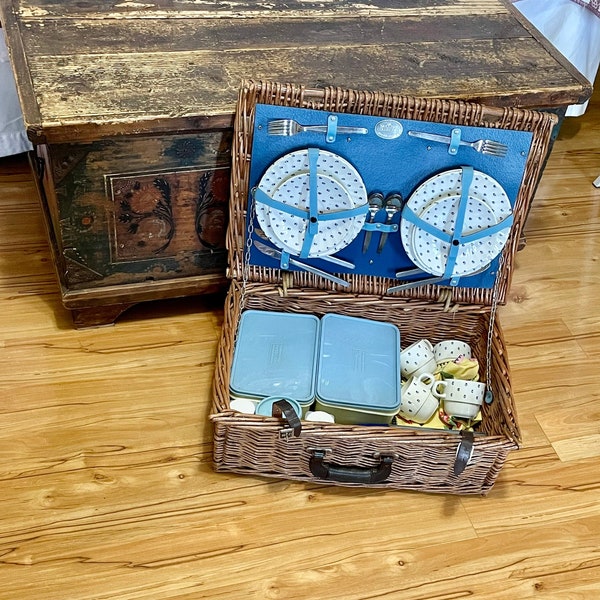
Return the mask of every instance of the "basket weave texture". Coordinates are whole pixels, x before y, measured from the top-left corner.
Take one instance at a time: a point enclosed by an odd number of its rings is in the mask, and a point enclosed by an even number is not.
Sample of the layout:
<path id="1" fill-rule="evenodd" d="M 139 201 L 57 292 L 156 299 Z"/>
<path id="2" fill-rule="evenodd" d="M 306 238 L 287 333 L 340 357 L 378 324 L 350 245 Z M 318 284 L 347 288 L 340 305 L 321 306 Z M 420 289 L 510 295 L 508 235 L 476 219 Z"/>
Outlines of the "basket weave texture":
<path id="1" fill-rule="evenodd" d="M 300 437 L 286 437 L 284 423 L 278 419 L 236 413 L 229 408 L 229 383 L 238 324 L 243 309 L 306 313 L 322 316 L 331 312 L 393 323 L 400 328 L 403 348 L 424 337 L 434 343 L 451 337 L 469 342 L 484 374 L 487 369 L 487 344 L 491 318 L 492 290 L 471 288 L 454 289 L 426 286 L 387 296 L 384 291 L 398 281 L 362 275 L 347 275 L 351 287 L 339 292 L 336 285 L 305 272 L 283 273 L 279 270 L 247 265 L 245 239 L 254 108 L 259 103 L 455 124 L 506 128 L 533 132 L 533 143 L 514 210 L 514 225 L 504 251 L 495 300 L 504 303 L 510 284 L 514 257 L 522 228 L 549 145 L 555 115 L 519 109 L 497 109 L 460 101 L 414 98 L 376 92 L 337 89 L 311 90 L 292 84 L 245 82 L 240 89 L 235 123 L 229 227 L 227 237 L 231 286 L 225 303 L 224 320 L 215 368 L 212 422 L 214 426 L 214 464 L 215 470 L 316 482 L 462 494 L 486 494 L 494 484 L 510 451 L 519 448 L 520 435 L 510 383 L 510 372 L 503 334 L 497 318 L 493 320 L 490 357 L 492 404 L 483 404 L 481 429 L 474 437 L 472 456 L 463 472 L 455 476 L 454 467 L 461 436 L 455 432 L 403 427 L 363 426 L 304 422 Z M 376 468 L 382 455 L 394 456 L 390 475 L 382 483 L 372 484 L 325 481 L 315 477 L 308 466 L 314 449 L 325 450 L 326 460 L 343 467 Z"/>

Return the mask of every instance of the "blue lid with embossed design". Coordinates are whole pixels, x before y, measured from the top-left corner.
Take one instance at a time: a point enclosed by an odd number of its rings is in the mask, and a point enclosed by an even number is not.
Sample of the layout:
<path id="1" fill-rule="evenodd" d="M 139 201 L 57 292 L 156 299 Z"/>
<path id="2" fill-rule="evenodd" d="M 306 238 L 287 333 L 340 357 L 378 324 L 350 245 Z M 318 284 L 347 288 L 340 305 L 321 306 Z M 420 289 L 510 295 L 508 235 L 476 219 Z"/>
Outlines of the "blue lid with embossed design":
<path id="1" fill-rule="evenodd" d="M 257 399 L 277 395 L 292 397 L 302 405 L 313 401 L 315 394 L 315 376 L 320 324 L 319 319 L 315 315 L 253 310 L 246 310 L 241 316 L 234 352 L 231 374 L 230 391 L 232 395 Z"/>
<path id="2" fill-rule="evenodd" d="M 400 402 L 400 332 L 396 326 L 386 322 L 334 314 L 326 314 L 321 321 L 321 338 L 319 351 L 317 385 L 316 392 L 318 401 L 332 407 L 352 408 L 366 412 L 372 411 L 393 414 L 398 410 Z"/>

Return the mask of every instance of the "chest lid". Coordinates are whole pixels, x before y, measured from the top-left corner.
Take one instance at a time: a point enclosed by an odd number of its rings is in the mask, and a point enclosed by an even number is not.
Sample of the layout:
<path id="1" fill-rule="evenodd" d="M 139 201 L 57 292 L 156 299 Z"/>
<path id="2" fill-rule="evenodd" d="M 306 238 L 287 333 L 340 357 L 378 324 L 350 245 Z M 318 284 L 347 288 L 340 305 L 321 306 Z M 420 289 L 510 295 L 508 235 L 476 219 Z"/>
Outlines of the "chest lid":
<path id="1" fill-rule="evenodd" d="M 342 293 L 360 293 L 428 299 L 437 298 L 443 288 L 453 301 L 478 305 L 505 301 L 519 238 L 548 149 L 556 116 L 536 111 L 495 108 L 459 101 L 418 98 L 364 91 L 335 89 L 309 90 L 302 86 L 247 82 L 241 87 L 236 117 L 229 230 L 230 276 L 252 282 L 280 281 L 285 271 L 296 287 L 327 289 Z"/>
<path id="2" fill-rule="evenodd" d="M 406 2 L 345 0 L 341 2 L 306 0 L 300 2 L 245 0 L 234 2 L 175 0 L 144 2 L 61 0 L 5 0 L 0 3 L 0 20 L 6 33 L 28 133 L 34 143 L 86 142 L 119 135 L 159 135 L 231 127 L 239 81 L 248 74 L 258 73 L 266 80 L 301 81 L 314 88 L 332 84 L 351 88 L 357 80 L 367 89 L 396 90 L 415 96 L 475 98 L 487 104 L 561 107 L 585 101 L 591 94 L 591 84 L 505 0 L 462 0 L 458 3 L 445 0 Z"/>

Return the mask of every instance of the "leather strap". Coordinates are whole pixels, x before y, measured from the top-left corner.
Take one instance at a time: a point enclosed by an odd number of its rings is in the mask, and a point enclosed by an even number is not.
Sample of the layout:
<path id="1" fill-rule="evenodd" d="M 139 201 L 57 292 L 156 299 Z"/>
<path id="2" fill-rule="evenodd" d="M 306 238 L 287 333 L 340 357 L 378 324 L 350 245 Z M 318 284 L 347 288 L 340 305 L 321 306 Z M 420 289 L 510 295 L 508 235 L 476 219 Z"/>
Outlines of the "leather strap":
<path id="1" fill-rule="evenodd" d="M 464 223 L 469 197 L 469 192 L 473 179 L 474 171 L 472 167 L 468 166 L 464 166 L 460 168 L 462 172 L 461 179 L 461 193 L 451 241 L 447 260 L 443 277 L 448 278 L 452 277 L 459 251 L 463 243 L 463 232 Z M 450 283 L 452 285 L 458 285 L 458 278 L 453 278 Z"/>
<path id="2" fill-rule="evenodd" d="M 294 437 L 299 437 L 301 432 L 302 427 L 300 419 L 291 404 L 284 398 L 273 403 L 272 408 L 272 416 L 275 417 L 284 419 L 292 430 Z"/>
<path id="3" fill-rule="evenodd" d="M 319 152 L 318 148 L 308 148 L 309 174 L 309 203 L 308 222 L 300 254 L 301 258 L 308 258 L 313 240 L 319 229 L 318 196 L 318 174 L 317 165 L 319 156 Z"/>
<path id="4" fill-rule="evenodd" d="M 467 431 L 463 431 L 461 434 L 461 441 L 458 447 L 453 471 L 456 476 L 460 475 L 466 467 L 473 453 L 474 436 L 473 432 Z"/>

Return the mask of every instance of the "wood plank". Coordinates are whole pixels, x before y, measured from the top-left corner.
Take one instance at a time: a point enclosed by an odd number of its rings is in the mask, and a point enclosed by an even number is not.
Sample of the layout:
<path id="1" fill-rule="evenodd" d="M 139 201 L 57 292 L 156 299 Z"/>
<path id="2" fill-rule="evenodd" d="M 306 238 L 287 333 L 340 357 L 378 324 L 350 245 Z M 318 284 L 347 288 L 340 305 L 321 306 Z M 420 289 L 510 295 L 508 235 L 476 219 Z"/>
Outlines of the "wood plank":
<path id="1" fill-rule="evenodd" d="M 518 42 L 520 38 L 529 38 L 527 31 L 509 14 L 437 15 L 435 26 L 422 16 L 380 17 L 375 13 L 365 17 L 346 15 L 332 20 L 316 12 L 311 19 L 284 16 L 275 28 L 272 21 L 278 16 L 270 13 L 268 19 L 211 18 L 201 19 L 185 18 L 161 19 L 149 17 L 144 19 L 128 20 L 104 18 L 100 20 L 84 18 L 72 19 L 39 19 L 28 21 L 23 30 L 24 41 L 32 58 L 76 55 L 140 53 L 140 47 L 146 53 L 163 52 L 171 54 L 202 50 L 208 51 L 266 47 L 271 48 L 315 47 L 353 43 L 368 46 L 391 44 L 401 41 L 406 44 L 429 42 L 445 44 L 459 40 L 488 40 L 495 37 Z"/>
<path id="2" fill-rule="evenodd" d="M 504 470 L 493 490 L 494 508 L 493 518 L 485 504 L 473 502 L 464 497 L 463 503 L 477 531 L 480 536 L 512 529 L 533 529 L 541 525 L 557 525 L 579 518 L 596 518 L 597 512 L 595 507 L 600 497 L 600 484 L 591 472 L 592 465 L 598 462 L 584 460 L 562 463 L 553 451 L 537 448 L 532 448 L 519 452 L 508 468 Z M 527 470 L 527 478 L 522 477 Z"/>
<path id="3" fill-rule="evenodd" d="M 83 56 L 62 57 L 60 76 L 56 76 L 54 58 L 41 57 L 29 66 L 36 84 L 45 137 L 54 141 L 67 141 L 73 126 L 78 125 L 77 138 L 116 135 L 118 125 L 124 133 L 134 123 L 138 134 L 157 126 L 155 120 L 164 121 L 161 127 L 174 129 L 183 122 L 192 129 L 199 127 L 193 117 L 206 115 L 205 127 L 212 123 L 223 124 L 227 114 L 230 121 L 240 84 L 244 78 L 300 82 L 310 87 L 335 85 L 393 92 L 401 92 L 418 96 L 468 98 L 485 103 L 531 105 L 539 89 L 551 90 L 556 85 L 570 87 L 568 76 L 549 62 L 542 65 L 545 75 L 544 84 L 532 92 L 530 71 L 521 67 L 529 56 L 535 56 L 534 46 L 487 41 L 468 43 L 454 42 L 451 50 L 434 43 L 412 45 L 400 43 L 383 47 L 359 46 L 282 49 L 278 51 L 258 49 L 226 52 L 199 51 L 172 55 L 155 54 Z M 489 68 L 500 48 L 506 66 Z M 35 130 L 42 125 L 27 121 L 28 128 Z M 108 118 L 113 122 L 112 126 L 99 128 Z M 447 57 L 453 54 L 458 57 L 449 63 Z M 381 70 L 373 70 L 372 64 L 381 65 Z M 402 83 L 397 79 L 402 72 Z"/>
<path id="4" fill-rule="evenodd" d="M 309 87 L 335 86 L 379 90 L 410 95 L 469 99 L 499 106 L 561 106 L 586 99 L 592 91 L 588 82 L 545 40 L 536 38 L 517 11 L 501 0 L 468 0 L 458 3 L 447 0 L 414 1 L 402 4 L 381 0 L 365 5 L 358 2 L 238 2 L 232 7 L 229 3 L 197 2 L 108 3 L 100 13 L 96 4 L 83 2 L 13 2 L 6 6 L 7 34 L 13 53 L 29 134 L 34 143 L 89 140 L 126 133 L 161 132 L 230 126 L 240 81 L 249 78 L 303 83 Z"/>
<path id="5" fill-rule="evenodd" d="M 190 15 L 208 18 L 270 16 L 275 17 L 291 13 L 295 15 L 306 14 L 310 19 L 317 12 L 329 15 L 365 14 L 370 16 L 374 14 L 433 13 L 470 14 L 474 12 L 495 13 L 507 11 L 506 7 L 495 0 L 465 0 L 458 5 L 452 0 L 430 0 L 425 4 L 420 0 L 408 0 L 400 6 L 392 0 L 372 0 L 368 5 L 356 0 L 300 0 L 265 2 L 261 0 L 244 0 L 235 3 L 206 1 L 192 2 L 184 0 L 154 0 L 148 3 L 129 3 L 112 0 L 103 4 L 102 11 L 98 11 L 98 5 L 92 2 L 48 0 L 25 0 L 13 3 L 18 6 L 22 19 L 56 17 L 61 18 L 83 16 L 100 18 L 135 18 L 153 16 L 180 18 Z"/>

